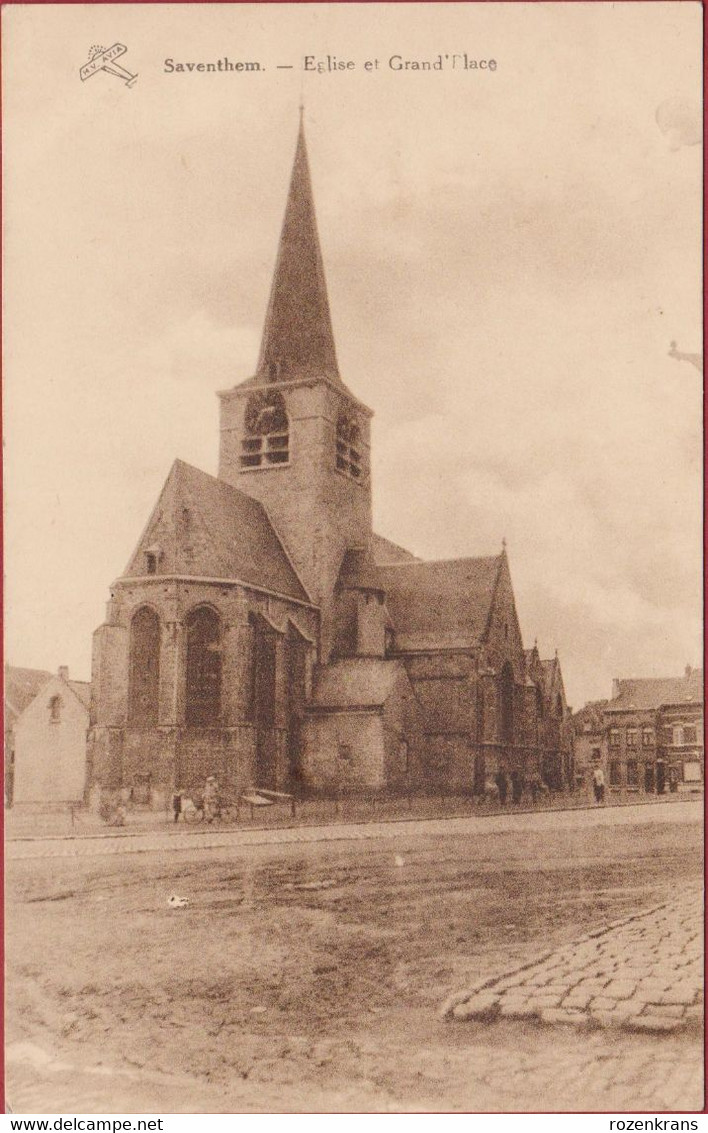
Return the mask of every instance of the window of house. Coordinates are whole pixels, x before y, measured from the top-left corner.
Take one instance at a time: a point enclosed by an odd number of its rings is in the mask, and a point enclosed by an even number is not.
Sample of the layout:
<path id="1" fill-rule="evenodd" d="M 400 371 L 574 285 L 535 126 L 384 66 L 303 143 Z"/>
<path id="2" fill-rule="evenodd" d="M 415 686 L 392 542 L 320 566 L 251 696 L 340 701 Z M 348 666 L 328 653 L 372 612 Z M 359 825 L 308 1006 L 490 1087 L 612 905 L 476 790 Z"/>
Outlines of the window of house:
<path id="1" fill-rule="evenodd" d="M 684 743 L 683 734 L 683 727 L 679 725 L 673 727 L 673 746 L 680 746 Z"/>
<path id="2" fill-rule="evenodd" d="M 147 574 L 155 574 L 157 571 L 157 557 L 154 553 L 148 552 L 146 555 L 146 568 Z"/>
<path id="3" fill-rule="evenodd" d="M 627 786 L 635 787 L 639 785 L 639 779 L 638 762 L 635 760 L 631 760 L 627 762 L 626 770 L 627 778 Z"/>
<path id="4" fill-rule="evenodd" d="M 626 743 L 627 747 L 636 747 L 638 740 L 638 733 L 636 728 L 627 728 L 626 735 Z"/>
<path id="5" fill-rule="evenodd" d="M 698 762 L 685 762 L 683 765 L 683 778 L 685 782 L 701 782 L 701 764 Z"/>
<path id="6" fill-rule="evenodd" d="M 599 764 L 601 761 L 601 749 L 598 747 L 594 747 L 592 750 L 592 758 L 593 762 Z"/>
<path id="7" fill-rule="evenodd" d="M 618 728 L 611 728 L 609 735 L 609 742 L 611 747 L 615 748 L 620 747 L 621 743 L 620 732 Z"/>
<path id="8" fill-rule="evenodd" d="M 339 742 L 338 747 L 338 756 L 340 760 L 349 763 L 353 757 L 353 749 L 351 744 Z"/>
<path id="9" fill-rule="evenodd" d="M 347 417 L 343 415 L 338 419 L 336 438 L 336 469 L 356 480 L 361 480 L 363 467 L 361 437 L 360 429 Z"/>
<path id="10" fill-rule="evenodd" d="M 646 747 L 653 745 L 654 741 L 654 732 L 652 728 L 646 728 L 646 727 L 642 729 L 642 745 Z"/>
<path id="11" fill-rule="evenodd" d="M 611 786 L 619 786 L 621 783 L 621 763 L 617 760 L 611 760 L 609 767 L 609 781 Z"/>
<path id="12" fill-rule="evenodd" d="M 51 723 L 57 723 L 61 721 L 62 700 L 60 696 L 53 696 L 49 702 L 49 718 Z"/>
<path id="13" fill-rule="evenodd" d="M 221 686 L 222 668 L 220 619 L 214 610 L 205 605 L 191 611 L 186 620 L 187 649 L 186 654 L 186 704 L 185 717 L 188 725 L 201 727 L 218 726 L 221 710 Z"/>
<path id="14" fill-rule="evenodd" d="M 672 727 L 664 727 L 662 730 L 662 741 L 665 746 L 671 746 L 673 743 L 674 732 Z"/>
<path id="15" fill-rule="evenodd" d="M 695 744 L 697 741 L 697 729 L 692 726 L 685 726 L 683 730 L 683 740 L 684 744 Z"/>
<path id="16" fill-rule="evenodd" d="M 244 421 L 244 433 L 242 438 L 240 463 L 242 470 L 285 464 L 289 462 L 289 423 L 284 398 L 278 391 L 253 394 L 247 403 Z"/>
<path id="17" fill-rule="evenodd" d="M 138 727 L 151 727 L 158 723 L 160 640 L 160 622 L 157 613 L 149 607 L 141 607 L 134 615 L 130 624 L 128 715 L 130 725 Z"/>

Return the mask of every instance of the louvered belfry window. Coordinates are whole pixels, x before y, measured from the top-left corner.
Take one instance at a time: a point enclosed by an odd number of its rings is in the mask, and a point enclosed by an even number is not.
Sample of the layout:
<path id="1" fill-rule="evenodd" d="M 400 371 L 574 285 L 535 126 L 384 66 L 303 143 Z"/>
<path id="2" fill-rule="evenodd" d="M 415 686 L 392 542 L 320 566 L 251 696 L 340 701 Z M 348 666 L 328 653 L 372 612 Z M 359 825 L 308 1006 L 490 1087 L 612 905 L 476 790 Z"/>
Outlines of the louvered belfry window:
<path id="1" fill-rule="evenodd" d="M 252 395 L 247 404 L 244 422 L 244 432 L 242 437 L 240 462 L 242 470 L 287 464 L 289 460 L 289 423 L 284 398 L 278 391 L 259 393 Z"/>
<path id="2" fill-rule="evenodd" d="M 355 480 L 361 480 L 363 467 L 360 429 L 347 416 L 340 416 L 337 426 L 336 447 L 336 469 Z"/>

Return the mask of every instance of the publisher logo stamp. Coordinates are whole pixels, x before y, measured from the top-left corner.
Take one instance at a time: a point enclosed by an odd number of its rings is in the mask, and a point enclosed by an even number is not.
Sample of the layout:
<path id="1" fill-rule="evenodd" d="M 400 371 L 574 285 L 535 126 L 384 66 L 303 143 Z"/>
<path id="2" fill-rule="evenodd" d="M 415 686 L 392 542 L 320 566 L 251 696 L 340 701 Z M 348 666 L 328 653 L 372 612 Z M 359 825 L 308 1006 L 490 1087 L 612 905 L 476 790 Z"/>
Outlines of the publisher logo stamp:
<path id="1" fill-rule="evenodd" d="M 138 78 L 137 74 L 132 74 L 114 61 L 127 51 L 126 46 L 117 43 L 107 49 L 98 45 L 93 45 L 89 52 L 89 61 L 81 67 L 79 72 L 81 81 L 85 81 L 99 71 L 104 71 L 121 79 L 127 87 L 132 87 Z"/>

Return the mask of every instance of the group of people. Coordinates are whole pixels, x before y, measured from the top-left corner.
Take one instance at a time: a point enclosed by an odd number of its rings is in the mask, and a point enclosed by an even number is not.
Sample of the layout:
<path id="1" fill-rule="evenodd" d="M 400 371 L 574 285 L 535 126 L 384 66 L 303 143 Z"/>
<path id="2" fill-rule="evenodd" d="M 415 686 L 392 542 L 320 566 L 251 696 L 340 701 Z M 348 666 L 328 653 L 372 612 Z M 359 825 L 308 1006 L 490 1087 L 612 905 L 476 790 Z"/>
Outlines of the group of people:
<path id="1" fill-rule="evenodd" d="M 528 789 L 534 804 L 543 790 L 543 783 L 540 775 L 536 774 L 525 780 L 520 771 L 514 767 L 509 774 L 502 765 L 497 772 L 494 781 L 498 794 L 500 805 L 506 806 L 510 791 L 512 804 L 519 805 L 522 799 L 524 790 Z"/>
<path id="2" fill-rule="evenodd" d="M 173 814 L 175 823 L 179 822 L 180 817 L 191 805 L 203 811 L 204 821 L 210 823 L 219 818 L 221 811 L 221 806 L 219 786 L 216 777 L 212 775 L 206 778 L 204 789 L 200 792 L 201 798 L 194 799 L 194 795 L 189 796 L 181 789 L 176 789 L 173 794 Z"/>

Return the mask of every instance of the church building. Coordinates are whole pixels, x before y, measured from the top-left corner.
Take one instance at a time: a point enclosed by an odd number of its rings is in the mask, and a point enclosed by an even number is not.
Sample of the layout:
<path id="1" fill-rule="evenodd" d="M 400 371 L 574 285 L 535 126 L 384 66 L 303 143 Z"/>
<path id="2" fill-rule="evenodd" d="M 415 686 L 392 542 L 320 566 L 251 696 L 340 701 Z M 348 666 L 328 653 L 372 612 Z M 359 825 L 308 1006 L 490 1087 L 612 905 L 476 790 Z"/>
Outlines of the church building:
<path id="1" fill-rule="evenodd" d="M 372 531 L 369 409 L 347 386 L 339 372 L 317 228 L 304 132 L 301 124 L 258 363 L 254 375 L 220 394 L 220 458 L 217 478 L 176 460 L 125 572 L 112 586 L 105 621 L 94 634 L 89 770 L 92 795 L 122 788 L 158 808 L 174 789 L 200 786 L 214 774 L 225 792 L 241 793 L 251 787 L 298 791 L 438 789 L 481 791 L 500 766 L 543 777 L 552 788 L 572 783 L 572 737 L 559 664 L 523 647 L 505 546 L 488 557 L 426 562 Z"/>

